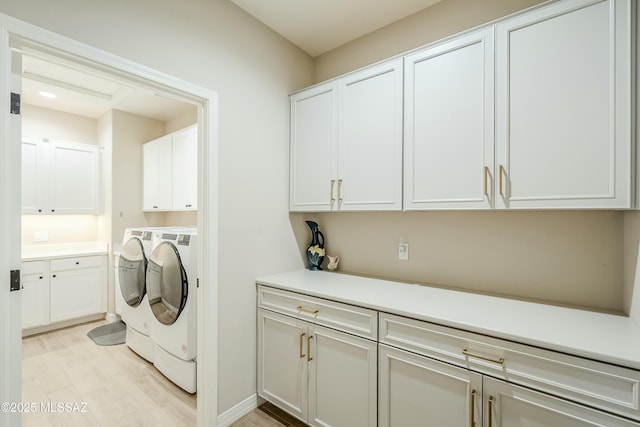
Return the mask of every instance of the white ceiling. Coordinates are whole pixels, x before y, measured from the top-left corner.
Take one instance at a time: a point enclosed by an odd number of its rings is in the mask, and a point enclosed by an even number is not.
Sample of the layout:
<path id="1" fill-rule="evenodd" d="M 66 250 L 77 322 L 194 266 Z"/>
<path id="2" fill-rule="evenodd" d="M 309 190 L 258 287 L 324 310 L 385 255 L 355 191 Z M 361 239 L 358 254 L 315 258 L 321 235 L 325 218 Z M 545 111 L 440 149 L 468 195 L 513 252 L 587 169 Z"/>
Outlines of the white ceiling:
<path id="1" fill-rule="evenodd" d="M 230 0 L 250 14 L 314 57 L 333 49 L 437 3 L 442 0 L 248 0 Z"/>
<path id="2" fill-rule="evenodd" d="M 87 72 L 34 57 L 23 56 L 22 102 L 28 104 L 96 119 L 108 111 L 115 109 L 143 116 L 162 121 L 167 121 L 183 113 L 194 106 L 158 96 L 154 92 L 137 87 L 130 86 Z M 41 90 L 57 94 L 55 99 L 44 98 L 40 94 Z"/>

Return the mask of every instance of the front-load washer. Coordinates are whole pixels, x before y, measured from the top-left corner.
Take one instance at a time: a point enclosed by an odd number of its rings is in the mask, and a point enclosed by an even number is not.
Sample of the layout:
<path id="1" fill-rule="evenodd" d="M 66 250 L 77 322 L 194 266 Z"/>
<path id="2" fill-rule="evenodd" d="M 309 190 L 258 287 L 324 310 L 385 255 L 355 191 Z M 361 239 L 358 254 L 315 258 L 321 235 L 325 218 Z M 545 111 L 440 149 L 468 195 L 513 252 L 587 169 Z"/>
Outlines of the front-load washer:
<path id="1" fill-rule="evenodd" d="M 128 347 L 147 360 L 152 362 L 155 352 L 153 343 L 150 338 L 150 325 L 151 313 L 146 294 L 146 269 L 149 256 L 153 250 L 152 228 L 127 228 L 124 233 L 123 244 L 118 263 L 118 276 L 119 292 L 116 292 L 116 305 L 120 299 L 122 321 L 126 324 L 126 336 L 125 341 Z"/>
<path id="2" fill-rule="evenodd" d="M 169 379 L 189 393 L 196 393 L 197 313 L 196 289 L 197 261 L 197 231 L 193 229 L 155 231 L 157 244 L 148 260 L 146 279 L 148 301 L 152 314 L 150 333 L 155 346 L 154 363 L 157 369 Z"/>

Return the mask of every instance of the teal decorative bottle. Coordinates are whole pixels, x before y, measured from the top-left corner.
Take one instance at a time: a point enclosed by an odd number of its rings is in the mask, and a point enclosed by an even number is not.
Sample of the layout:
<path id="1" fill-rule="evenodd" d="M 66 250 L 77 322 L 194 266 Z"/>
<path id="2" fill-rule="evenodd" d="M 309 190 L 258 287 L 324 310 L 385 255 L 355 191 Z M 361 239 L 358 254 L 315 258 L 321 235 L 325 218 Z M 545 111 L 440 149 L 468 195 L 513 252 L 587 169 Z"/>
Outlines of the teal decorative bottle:
<path id="1" fill-rule="evenodd" d="M 321 265 L 324 259 L 325 254 L 324 243 L 324 237 L 318 228 L 318 224 L 312 221 L 306 221 L 306 223 L 310 228 L 312 235 L 311 241 L 306 250 L 306 255 L 309 262 L 309 266 L 308 269 L 313 271 L 322 270 Z"/>

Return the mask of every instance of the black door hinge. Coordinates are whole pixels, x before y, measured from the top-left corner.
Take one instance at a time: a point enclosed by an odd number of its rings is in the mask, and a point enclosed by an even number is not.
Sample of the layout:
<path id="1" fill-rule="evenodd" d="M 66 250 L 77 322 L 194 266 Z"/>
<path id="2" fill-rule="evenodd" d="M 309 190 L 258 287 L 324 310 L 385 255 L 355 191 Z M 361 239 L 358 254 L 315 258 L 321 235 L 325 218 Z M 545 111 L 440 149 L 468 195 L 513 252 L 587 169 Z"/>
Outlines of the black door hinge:
<path id="1" fill-rule="evenodd" d="M 19 291 L 21 288 L 20 274 L 20 270 L 11 270 L 10 273 L 10 291 Z"/>
<path id="2" fill-rule="evenodd" d="M 11 114 L 13 114 L 20 115 L 21 103 L 21 95 L 16 93 L 11 92 L 11 99 L 10 110 Z"/>

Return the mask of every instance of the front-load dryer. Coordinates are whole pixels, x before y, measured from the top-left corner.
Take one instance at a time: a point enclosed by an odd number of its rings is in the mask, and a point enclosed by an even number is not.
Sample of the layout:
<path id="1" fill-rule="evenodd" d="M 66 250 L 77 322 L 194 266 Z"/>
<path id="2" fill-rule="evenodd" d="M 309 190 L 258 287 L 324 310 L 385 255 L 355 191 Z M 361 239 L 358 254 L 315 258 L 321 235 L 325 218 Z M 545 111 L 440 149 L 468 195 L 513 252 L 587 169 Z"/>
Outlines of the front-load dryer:
<path id="1" fill-rule="evenodd" d="M 126 325 L 126 336 L 125 341 L 128 347 L 147 360 L 153 362 L 155 351 L 154 345 L 150 337 L 150 322 L 152 315 L 147 299 L 146 290 L 146 270 L 148 259 L 154 246 L 153 231 L 161 228 L 155 227 L 139 227 L 135 228 L 127 228 L 124 233 L 123 244 L 118 261 L 118 289 L 115 293 L 116 301 L 122 320 Z"/>
<path id="2" fill-rule="evenodd" d="M 197 262 L 197 231 L 193 229 L 155 231 L 157 244 L 148 260 L 146 279 L 148 301 L 152 314 L 150 333 L 155 346 L 154 364 L 159 371 L 176 384 L 191 394 L 196 392 L 197 314 L 196 288 Z"/>

